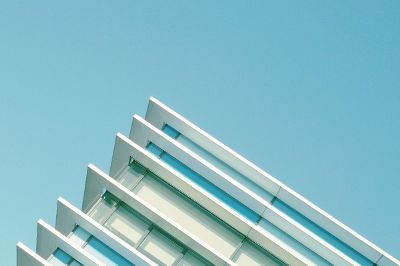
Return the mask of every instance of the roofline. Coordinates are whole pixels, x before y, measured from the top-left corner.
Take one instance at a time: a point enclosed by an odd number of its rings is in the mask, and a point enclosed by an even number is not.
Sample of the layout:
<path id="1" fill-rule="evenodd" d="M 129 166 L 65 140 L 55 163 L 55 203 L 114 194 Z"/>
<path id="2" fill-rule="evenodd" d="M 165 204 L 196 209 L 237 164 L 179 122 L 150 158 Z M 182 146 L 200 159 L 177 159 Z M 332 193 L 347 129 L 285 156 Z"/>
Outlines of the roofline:
<path id="1" fill-rule="evenodd" d="M 145 119 L 158 128 L 161 129 L 164 124 L 169 124 L 184 135 L 189 133 L 189 138 L 194 137 L 193 141 L 218 157 L 233 167 L 232 161 L 234 161 L 246 170 L 245 175 L 254 182 L 263 187 L 269 187 L 268 191 L 288 204 L 293 207 L 308 218 L 344 242 L 352 247 L 372 261 L 376 263 L 381 263 L 385 261 L 395 265 L 400 265 L 400 261 L 347 226 L 311 202 L 248 160 L 182 116 L 169 107 L 153 97 L 150 97 Z M 259 175 L 265 178 L 266 183 L 261 183 L 259 178 L 254 178 Z M 250 171 L 253 178 L 249 177 Z M 209 150 L 211 146 L 213 153 Z M 220 158 L 221 156 L 226 158 Z"/>

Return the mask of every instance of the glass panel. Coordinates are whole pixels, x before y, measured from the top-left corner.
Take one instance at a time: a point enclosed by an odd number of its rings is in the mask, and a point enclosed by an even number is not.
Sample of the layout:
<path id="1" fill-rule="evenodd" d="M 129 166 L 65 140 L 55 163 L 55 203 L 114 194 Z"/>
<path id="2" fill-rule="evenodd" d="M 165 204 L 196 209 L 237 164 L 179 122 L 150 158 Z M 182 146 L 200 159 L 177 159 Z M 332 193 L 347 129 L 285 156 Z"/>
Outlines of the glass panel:
<path id="1" fill-rule="evenodd" d="M 74 260 L 68 265 L 73 266 L 84 266 L 82 264 L 75 260 Z"/>
<path id="2" fill-rule="evenodd" d="M 133 187 L 137 182 L 143 175 L 145 172 L 145 168 L 135 162 L 133 162 L 128 168 L 118 179 L 119 182 L 126 187 L 129 188 Z"/>
<path id="3" fill-rule="evenodd" d="M 112 249 L 96 238 L 95 237 L 91 237 L 84 248 L 84 249 L 107 265 L 113 266 L 114 265 L 127 266 L 134 265 L 128 261 Z"/>
<path id="4" fill-rule="evenodd" d="M 281 265 L 285 265 L 284 263 L 277 259 L 273 256 L 264 252 L 263 250 L 253 243 L 246 241 L 245 241 L 234 257 L 233 260 L 237 265 L 242 265 L 246 266 L 251 265 L 275 265 L 279 266 Z"/>
<path id="5" fill-rule="evenodd" d="M 172 138 L 176 139 L 180 134 L 179 132 L 170 126 L 166 124 L 162 130 L 165 133 Z"/>
<path id="6" fill-rule="evenodd" d="M 95 220 L 101 224 L 103 224 L 106 220 L 111 214 L 114 211 L 115 207 L 118 203 L 118 199 L 117 199 L 110 193 L 108 192 L 104 193 L 104 194 L 102 198 L 94 207 L 90 212 L 89 215 L 90 216 Z"/>
<path id="7" fill-rule="evenodd" d="M 212 264 L 204 260 L 197 255 L 191 252 L 187 252 L 177 265 L 178 266 L 211 266 Z"/>
<path id="8" fill-rule="evenodd" d="M 182 256 L 183 247 L 182 247 L 164 235 L 158 230 L 154 229 L 150 233 L 140 245 L 139 248 L 141 250 L 152 257 L 160 263 L 166 265 L 171 265 Z"/>
<path id="9" fill-rule="evenodd" d="M 249 179 L 215 156 L 183 135 L 178 135 L 177 141 L 182 144 L 196 154 L 210 163 L 217 168 L 249 189 L 266 200 L 270 202 L 274 196 L 270 193 Z"/>
<path id="10" fill-rule="evenodd" d="M 229 257 L 241 241 L 242 237 L 214 217 L 210 215 L 204 210 L 195 205 L 189 201 L 181 194 L 176 193 L 174 189 L 167 185 L 152 174 L 148 173 L 133 191 L 137 195 L 142 198 L 164 214 L 176 222 L 185 229 L 195 235 L 200 239 L 216 249 L 223 254 Z"/>
<path id="11" fill-rule="evenodd" d="M 140 218 L 136 215 L 124 205 L 121 205 L 111 216 L 107 221 L 104 226 L 110 229 L 110 230 L 133 246 L 139 241 L 146 232 L 149 227 L 149 223 Z"/>
<path id="12" fill-rule="evenodd" d="M 71 261 L 72 257 L 59 248 L 57 248 L 54 253 L 50 256 L 48 260 L 51 265 L 61 266 L 66 265 Z"/>
<path id="13" fill-rule="evenodd" d="M 370 260 L 359 253 L 351 247 L 346 244 L 310 220 L 306 217 L 289 206 L 279 199 L 276 199 L 273 204 L 277 208 L 284 213 L 299 223 L 319 237 L 326 241 L 328 243 L 336 248 L 344 254 L 362 265 L 375 265 Z"/>
<path id="14" fill-rule="evenodd" d="M 91 235 L 85 230 L 78 226 L 74 229 L 74 230 L 72 234 L 69 237 L 72 241 L 76 243 L 81 247 L 84 245 Z"/>
<path id="15" fill-rule="evenodd" d="M 175 158 L 168 154 L 169 153 L 163 152 L 160 159 L 185 176 L 219 199 L 229 207 L 254 223 L 258 223 L 260 216 L 230 195 L 221 189 L 210 182 L 205 178 L 197 173 Z M 161 149 L 152 143 L 148 145 L 149 152 L 155 149 Z"/>
<path id="16" fill-rule="evenodd" d="M 151 143 L 147 146 L 147 150 L 149 151 L 158 157 L 159 156 L 162 154 L 163 150 L 159 148 L 159 147 L 152 143 Z"/>

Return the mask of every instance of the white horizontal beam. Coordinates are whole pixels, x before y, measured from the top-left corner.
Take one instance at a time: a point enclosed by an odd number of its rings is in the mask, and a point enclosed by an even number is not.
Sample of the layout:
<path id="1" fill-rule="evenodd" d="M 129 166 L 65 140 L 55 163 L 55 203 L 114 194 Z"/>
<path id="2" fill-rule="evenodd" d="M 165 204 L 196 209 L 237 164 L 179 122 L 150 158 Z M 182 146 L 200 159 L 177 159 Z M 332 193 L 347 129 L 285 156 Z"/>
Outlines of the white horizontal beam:
<path id="1" fill-rule="evenodd" d="M 17 242 L 17 266 L 51 266 L 51 264 L 25 245 L 23 243 L 19 242 L 18 244 Z"/>
<path id="2" fill-rule="evenodd" d="M 56 227 L 61 233 L 65 235 L 69 234 L 76 225 L 78 225 L 126 259 L 135 265 L 150 265 L 154 266 L 158 264 L 155 263 L 140 252 L 118 237 L 106 228 L 101 225 L 96 221 L 62 198 L 58 198 Z"/>
<path id="3" fill-rule="evenodd" d="M 41 257 L 45 258 L 49 258 L 51 254 L 53 254 L 56 249 L 59 248 L 65 252 L 73 258 L 79 262 L 84 265 L 93 266 L 100 265 L 107 266 L 101 262 L 97 259 L 68 238 L 49 225 L 40 219 L 37 224 L 37 252 Z"/>

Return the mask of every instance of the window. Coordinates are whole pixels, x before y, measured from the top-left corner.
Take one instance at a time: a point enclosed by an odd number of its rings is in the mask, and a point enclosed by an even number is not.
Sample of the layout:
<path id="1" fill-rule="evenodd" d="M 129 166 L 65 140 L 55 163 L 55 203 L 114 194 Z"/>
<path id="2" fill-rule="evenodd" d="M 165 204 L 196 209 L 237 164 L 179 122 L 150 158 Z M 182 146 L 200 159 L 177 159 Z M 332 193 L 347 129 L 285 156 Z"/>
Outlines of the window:
<path id="1" fill-rule="evenodd" d="M 98 259 L 106 264 L 111 266 L 115 265 L 126 266 L 130 266 L 134 265 L 119 254 L 92 235 L 85 230 L 81 227 L 77 226 L 69 237 L 69 238 L 80 246 L 89 253 Z"/>
<path id="2" fill-rule="evenodd" d="M 107 192 L 103 194 L 102 198 L 97 204 L 95 208 L 94 208 L 89 212 L 89 216 L 90 216 L 95 220 L 101 224 L 103 224 L 108 218 L 115 209 L 117 205 L 120 201 L 110 193 Z"/>
<path id="3" fill-rule="evenodd" d="M 152 174 L 148 174 L 138 185 L 133 191 L 137 195 L 149 203 L 161 212 L 176 222 L 185 229 L 196 236 L 200 239 L 228 257 L 232 254 L 242 239 L 243 237 L 231 230 L 219 221 L 218 220 L 187 200 L 181 194 L 177 194 L 172 188 L 161 182 Z"/>
<path id="4" fill-rule="evenodd" d="M 86 246 L 84 246 L 84 249 L 97 258 L 102 261 L 106 263 L 106 265 L 110 265 L 129 266 L 134 265 L 128 261 L 116 252 L 102 242 L 100 241 L 96 238 L 92 236 L 87 242 Z"/>
<path id="5" fill-rule="evenodd" d="M 211 266 L 212 264 L 203 259 L 197 255 L 190 251 L 188 252 L 187 252 L 179 262 L 177 265 L 178 266 Z"/>
<path id="6" fill-rule="evenodd" d="M 48 261 L 51 265 L 60 266 L 69 265 L 78 266 L 82 266 L 82 264 L 81 264 L 74 259 L 68 254 L 61 249 L 59 248 L 57 248 L 54 252 L 49 258 Z"/>
<path id="7" fill-rule="evenodd" d="M 163 132 L 173 138 L 187 148 L 229 176 L 245 186 L 267 201 L 271 201 L 274 197 L 273 195 L 255 183 L 233 168 L 209 152 L 199 145 L 195 143 L 191 140 L 170 126 L 166 124 L 163 128 Z"/>
<path id="8" fill-rule="evenodd" d="M 127 170 L 122 173 L 118 178 L 118 180 L 121 184 L 130 189 L 131 188 L 135 186 L 138 181 L 142 178 L 145 173 L 146 169 L 142 166 L 134 161 L 133 161 L 129 163 L 130 167 Z"/>
<path id="9" fill-rule="evenodd" d="M 159 147 L 152 143 L 150 143 L 147 147 L 148 150 L 159 157 L 163 161 L 173 168 L 198 185 L 217 198 L 224 203 L 230 208 L 237 212 L 252 222 L 257 223 L 261 217 L 256 213 L 243 204 L 227 193 L 218 187 L 213 184 L 205 178 L 197 173 L 181 162 L 169 154 L 164 151 L 162 151 Z"/>
<path id="10" fill-rule="evenodd" d="M 121 205 L 110 217 L 105 224 L 105 226 L 117 235 L 133 246 L 137 244 L 146 233 L 149 228 L 150 224 L 132 211 L 125 205 Z"/>
<path id="11" fill-rule="evenodd" d="M 150 232 L 149 234 L 139 246 L 139 250 L 157 262 L 164 265 L 173 265 L 176 261 L 182 257 L 183 247 L 178 244 L 156 229 Z"/>
<path id="12" fill-rule="evenodd" d="M 200 263 L 193 265 L 208 265 L 202 262 L 202 258 L 187 247 L 159 228 L 147 219 L 110 193 L 106 191 L 89 212 L 92 215 L 113 233 L 160 264 L 167 265 L 174 263 L 184 263 L 192 257 L 185 253 L 195 254 L 191 261 Z M 90 247 L 90 241 L 93 241 L 89 233 L 78 226 L 70 237 L 72 239 L 81 246 L 85 246 L 85 243 L 88 243 L 89 251 L 93 252 L 97 257 L 101 255 Z M 156 177 L 149 171 L 146 175 L 147 178 Z M 143 178 L 136 186 L 136 188 L 141 186 L 146 178 Z M 107 258 L 100 257 L 100 259 L 108 261 Z M 100 245 L 95 243 L 94 248 Z M 101 251 L 102 254 L 109 254 Z M 181 265 L 190 265 L 186 263 Z"/>

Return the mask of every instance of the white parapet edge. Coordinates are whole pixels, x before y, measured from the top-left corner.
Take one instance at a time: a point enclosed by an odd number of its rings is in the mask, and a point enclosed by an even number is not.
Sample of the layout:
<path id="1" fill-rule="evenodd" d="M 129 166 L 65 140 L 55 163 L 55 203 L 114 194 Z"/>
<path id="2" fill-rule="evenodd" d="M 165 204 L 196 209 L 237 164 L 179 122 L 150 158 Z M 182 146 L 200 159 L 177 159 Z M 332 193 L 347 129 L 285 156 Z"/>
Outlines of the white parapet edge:
<path id="1" fill-rule="evenodd" d="M 17 266 L 51 266 L 51 265 L 48 261 L 44 259 L 28 247 L 19 241 L 17 244 Z"/>
<path id="2" fill-rule="evenodd" d="M 87 183 L 89 186 L 101 184 L 102 187 L 120 199 L 126 204 L 140 213 L 159 227 L 166 231 L 187 246 L 191 248 L 214 264 L 217 265 L 237 265 L 214 249 L 183 228 L 165 215 L 158 212 L 156 208 L 155 208 L 111 177 L 93 165 L 89 165 L 88 168 Z M 91 202 L 91 199 L 86 199 L 86 192 L 85 195 L 85 202 Z"/>
<path id="3" fill-rule="evenodd" d="M 57 212 L 56 227 L 62 234 L 67 235 L 78 225 L 108 246 L 123 257 L 135 265 L 147 265 L 156 266 L 157 264 L 143 254 L 121 239 L 87 215 L 74 206 L 63 198 L 59 198 L 57 203 Z"/>
<path id="4" fill-rule="evenodd" d="M 118 132 L 116 139 L 111 167 L 111 176 L 115 177 L 124 169 L 128 166 L 129 157 L 131 156 L 145 167 L 149 169 L 155 174 L 177 189 L 191 198 L 204 207 L 209 211 L 246 236 L 279 258 L 292 265 L 312 265 L 313 263 L 305 258 L 290 247 L 282 243 L 271 234 L 249 222 L 240 215 L 234 212 L 218 199 L 163 162 L 157 159 L 154 155 Z"/>
<path id="5" fill-rule="evenodd" d="M 333 247 L 301 225 L 278 210 L 269 202 L 264 200 L 254 193 L 200 157 L 195 154 L 184 146 L 167 135 L 137 115 L 134 115 L 132 125 L 131 137 L 135 143 L 137 143 L 144 148 L 149 142 L 152 142 L 180 161 L 189 166 L 196 172 L 208 179 L 209 181 L 235 197 L 235 198 L 265 219 L 271 222 L 276 226 L 286 232 L 307 247 L 324 258 L 332 264 L 351 265 L 358 265 L 356 262 Z"/>
<path id="6" fill-rule="evenodd" d="M 353 230 L 284 184 L 231 149 L 173 110 L 153 97 L 150 97 L 145 119 L 160 129 L 166 124 L 168 124 L 193 141 L 220 159 L 245 176 L 277 197 L 315 223 L 362 254 L 369 259 L 379 265 L 385 266 L 400 265 L 400 261 Z"/>
<path id="7" fill-rule="evenodd" d="M 37 221 L 37 252 L 42 258 L 47 259 L 57 248 L 61 249 L 83 265 L 93 266 L 100 265 L 107 266 L 100 261 L 62 234 L 42 220 Z"/>

